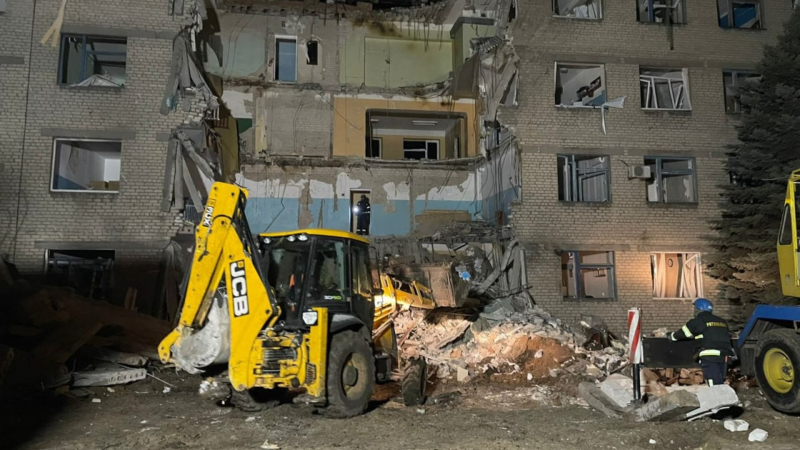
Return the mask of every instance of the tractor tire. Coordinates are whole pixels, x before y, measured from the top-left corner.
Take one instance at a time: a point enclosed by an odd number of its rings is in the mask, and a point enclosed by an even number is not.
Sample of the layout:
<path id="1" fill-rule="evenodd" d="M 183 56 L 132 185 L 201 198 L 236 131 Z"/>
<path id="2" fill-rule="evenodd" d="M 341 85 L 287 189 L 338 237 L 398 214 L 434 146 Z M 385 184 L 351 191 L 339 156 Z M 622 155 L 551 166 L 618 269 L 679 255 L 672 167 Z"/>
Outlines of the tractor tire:
<path id="1" fill-rule="evenodd" d="M 800 373 L 800 336 L 792 329 L 774 329 L 764 334 L 759 338 L 756 348 L 755 370 L 758 383 L 767 400 L 774 409 L 786 413 L 800 413 L 800 381 L 797 377 Z"/>
<path id="2" fill-rule="evenodd" d="M 239 409 L 246 412 L 258 412 L 273 408 L 279 405 L 282 402 L 277 398 L 280 393 L 269 390 L 258 388 L 254 388 L 243 391 L 238 391 L 231 388 L 231 402 Z"/>
<path id="3" fill-rule="evenodd" d="M 361 335 L 355 332 L 347 330 L 333 335 L 329 351 L 326 384 L 328 405 L 324 412 L 326 416 L 334 418 L 348 418 L 362 414 L 366 409 L 372 396 L 375 385 L 375 363 L 372 350 L 366 339 Z"/>
<path id="4" fill-rule="evenodd" d="M 424 358 L 414 358 L 409 360 L 405 369 L 401 385 L 402 398 L 405 406 L 417 406 L 423 404 L 426 398 L 426 391 L 428 368 L 427 363 Z"/>

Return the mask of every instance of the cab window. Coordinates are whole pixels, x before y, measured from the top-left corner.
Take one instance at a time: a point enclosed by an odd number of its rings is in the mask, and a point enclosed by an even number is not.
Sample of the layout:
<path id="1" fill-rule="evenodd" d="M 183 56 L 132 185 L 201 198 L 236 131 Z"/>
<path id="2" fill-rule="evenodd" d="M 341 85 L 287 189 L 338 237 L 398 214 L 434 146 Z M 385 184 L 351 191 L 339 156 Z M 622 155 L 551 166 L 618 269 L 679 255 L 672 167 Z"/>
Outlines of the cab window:
<path id="1" fill-rule="evenodd" d="M 346 247 L 344 241 L 325 239 L 318 239 L 315 248 L 309 275 L 309 288 L 306 294 L 309 301 L 347 301 L 347 287 Z"/>
<path id="2" fill-rule="evenodd" d="M 369 264 L 369 260 L 368 247 L 359 245 L 351 245 L 353 289 L 354 294 L 367 298 L 371 297 L 374 289 L 374 285 Z"/>

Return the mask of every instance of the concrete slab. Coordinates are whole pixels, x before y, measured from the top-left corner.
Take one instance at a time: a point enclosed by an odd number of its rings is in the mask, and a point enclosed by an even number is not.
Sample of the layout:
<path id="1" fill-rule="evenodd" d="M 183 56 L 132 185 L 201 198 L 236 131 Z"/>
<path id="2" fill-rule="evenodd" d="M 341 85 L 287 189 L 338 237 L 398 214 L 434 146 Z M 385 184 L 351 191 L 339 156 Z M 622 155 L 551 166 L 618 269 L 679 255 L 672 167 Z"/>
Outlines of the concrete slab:
<path id="1" fill-rule="evenodd" d="M 599 388 L 608 398 L 611 401 L 620 408 L 627 408 L 633 401 L 633 382 L 630 378 L 620 374 L 612 374 L 605 380 L 599 384 Z"/>
<path id="2" fill-rule="evenodd" d="M 700 405 L 700 401 L 696 395 L 687 391 L 676 391 L 659 398 L 633 411 L 633 415 L 636 421 L 679 421 L 685 419 L 687 413 L 698 409 Z"/>
<path id="3" fill-rule="evenodd" d="M 700 403 L 700 407 L 687 413 L 687 419 L 691 421 L 716 413 L 722 410 L 730 408 L 739 405 L 739 399 L 735 391 L 729 385 L 718 385 L 716 386 L 705 386 L 701 389 L 698 389 L 695 393 Z"/>
<path id="4" fill-rule="evenodd" d="M 622 416 L 618 412 L 614 410 L 615 407 L 598 386 L 590 382 L 581 382 L 579 386 L 579 395 L 593 408 L 601 412 L 610 418 L 619 418 Z"/>

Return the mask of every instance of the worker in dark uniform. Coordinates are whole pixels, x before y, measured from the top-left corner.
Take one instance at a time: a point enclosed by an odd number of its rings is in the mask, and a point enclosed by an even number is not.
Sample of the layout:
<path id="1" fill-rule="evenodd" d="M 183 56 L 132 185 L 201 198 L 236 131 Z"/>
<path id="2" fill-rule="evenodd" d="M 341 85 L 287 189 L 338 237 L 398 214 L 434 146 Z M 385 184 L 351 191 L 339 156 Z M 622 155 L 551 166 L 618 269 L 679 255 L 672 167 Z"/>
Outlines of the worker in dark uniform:
<path id="1" fill-rule="evenodd" d="M 357 217 L 357 235 L 365 235 L 369 234 L 370 221 L 371 215 L 371 206 L 366 195 L 362 194 L 360 201 L 356 204 L 355 213 Z"/>
<path id="2" fill-rule="evenodd" d="M 734 353 L 731 344 L 731 337 L 727 322 L 723 319 L 712 314 L 713 304 L 705 298 L 699 298 L 694 302 L 695 312 L 695 317 L 691 320 L 678 331 L 671 333 L 670 337 L 671 341 L 694 339 L 700 343 L 700 350 L 698 354 L 706 382 L 711 386 L 724 384 L 727 371 L 727 365 L 729 357 L 733 357 Z"/>

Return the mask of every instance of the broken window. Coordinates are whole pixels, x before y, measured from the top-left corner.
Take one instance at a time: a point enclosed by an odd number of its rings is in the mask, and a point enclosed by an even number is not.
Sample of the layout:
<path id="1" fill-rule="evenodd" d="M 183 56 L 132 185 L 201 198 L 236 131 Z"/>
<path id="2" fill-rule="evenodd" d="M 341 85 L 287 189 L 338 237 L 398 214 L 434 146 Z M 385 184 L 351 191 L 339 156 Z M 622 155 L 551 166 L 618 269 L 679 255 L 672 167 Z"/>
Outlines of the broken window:
<path id="1" fill-rule="evenodd" d="M 409 140 L 403 139 L 403 145 L 404 159 L 421 160 L 421 159 L 438 160 L 439 158 L 439 141 L 423 140 Z"/>
<path id="2" fill-rule="evenodd" d="M 719 26 L 723 28 L 756 29 L 760 29 L 763 27 L 762 22 L 762 0 L 717 0 L 718 12 Z"/>
<path id="3" fill-rule="evenodd" d="M 88 192 L 103 192 L 112 193 L 119 192 L 121 160 L 121 141 L 81 140 L 55 139 L 54 144 L 54 154 L 53 158 L 51 187 L 51 191 Z"/>
<path id="4" fill-rule="evenodd" d="M 319 41 L 311 40 L 306 43 L 306 61 L 307 65 L 318 65 Z"/>
<path id="5" fill-rule="evenodd" d="M 637 14 L 639 22 L 654 23 L 668 23 L 677 24 L 683 24 L 687 23 L 686 14 L 686 0 L 637 0 L 638 5 Z"/>
<path id="6" fill-rule="evenodd" d="M 59 73 L 59 83 L 66 85 L 119 87 L 125 84 L 126 78 L 126 62 L 127 40 L 123 38 L 100 37 L 81 35 L 62 35 Z"/>
<path id="7" fill-rule="evenodd" d="M 645 109 L 674 110 L 691 110 L 688 88 L 688 69 L 668 69 L 640 68 L 641 106 Z"/>
<path id="8" fill-rule="evenodd" d="M 606 102 L 604 65 L 556 63 L 555 70 L 556 75 L 555 82 L 555 105 L 565 107 L 599 106 Z"/>
<path id="9" fill-rule="evenodd" d="M 276 53 L 277 57 L 275 67 L 275 80 L 286 82 L 296 82 L 297 76 L 296 70 L 297 68 L 297 48 L 296 39 L 292 38 L 276 38 Z"/>
<path id="10" fill-rule="evenodd" d="M 566 251 L 561 254 L 562 274 L 562 297 L 567 298 L 596 299 L 615 299 L 615 272 L 614 253 L 605 251 Z"/>
<path id="11" fill-rule="evenodd" d="M 644 163 L 651 168 L 652 179 L 647 182 L 647 196 L 648 202 L 667 203 L 693 203 L 697 201 L 696 190 L 696 181 L 695 162 L 694 158 L 660 157 L 650 157 L 644 159 Z"/>
<path id="12" fill-rule="evenodd" d="M 723 76 L 725 92 L 725 105 L 727 113 L 739 113 L 748 112 L 749 108 L 741 104 L 741 98 L 739 94 L 739 90 L 743 85 L 743 83 L 756 82 L 760 79 L 760 75 L 752 72 L 731 70 L 723 72 Z"/>
<path id="13" fill-rule="evenodd" d="M 48 284 L 74 288 L 77 294 L 95 299 L 111 299 L 112 271 L 115 256 L 115 252 L 110 250 L 47 250 L 47 257 L 46 280 Z"/>
<path id="14" fill-rule="evenodd" d="M 553 0 L 553 11 L 555 16 L 582 19 L 602 19 L 602 4 L 601 0 Z"/>
<path id="15" fill-rule="evenodd" d="M 609 202 L 610 163 L 608 156 L 579 155 L 558 155 L 559 200 L 573 202 Z"/>
<path id="16" fill-rule="evenodd" d="M 702 281 L 702 269 L 700 253 L 652 253 L 651 258 L 651 271 L 653 283 L 653 297 L 658 299 L 669 298 L 697 298 L 703 296 Z"/>
<path id="17" fill-rule="evenodd" d="M 369 144 L 366 149 L 366 158 L 381 158 L 382 138 L 369 138 Z"/>

